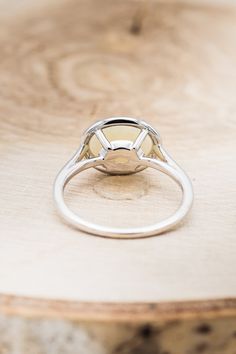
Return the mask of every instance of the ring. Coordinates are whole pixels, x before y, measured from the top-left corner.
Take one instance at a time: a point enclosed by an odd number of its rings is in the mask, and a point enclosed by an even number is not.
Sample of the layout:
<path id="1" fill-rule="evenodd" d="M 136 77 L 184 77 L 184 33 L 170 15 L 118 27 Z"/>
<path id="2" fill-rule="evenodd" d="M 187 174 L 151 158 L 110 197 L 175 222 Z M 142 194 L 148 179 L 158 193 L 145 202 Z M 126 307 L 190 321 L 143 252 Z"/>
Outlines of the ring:
<path id="1" fill-rule="evenodd" d="M 103 120 L 96 123 L 86 130 L 81 145 L 75 154 L 71 159 L 62 169 L 57 176 L 54 185 L 54 199 L 56 207 L 61 217 L 69 224 L 85 232 L 96 235 L 114 238 L 132 238 L 152 236 L 168 231 L 180 223 L 190 210 L 193 200 L 193 191 L 191 182 L 189 178 L 186 174 L 169 155 L 163 147 L 159 133 L 144 121 L 132 118 L 122 117 L 116 117 Z M 122 175 L 136 173 L 143 170 L 148 167 L 155 169 L 162 172 L 172 178 L 180 187 L 182 191 L 182 201 L 177 211 L 166 219 L 158 222 L 154 224 L 142 227 L 126 228 L 117 228 L 104 226 L 86 221 L 70 209 L 65 202 L 64 195 L 64 191 L 67 184 L 74 176 L 92 167 L 108 174 L 117 175 Z"/>

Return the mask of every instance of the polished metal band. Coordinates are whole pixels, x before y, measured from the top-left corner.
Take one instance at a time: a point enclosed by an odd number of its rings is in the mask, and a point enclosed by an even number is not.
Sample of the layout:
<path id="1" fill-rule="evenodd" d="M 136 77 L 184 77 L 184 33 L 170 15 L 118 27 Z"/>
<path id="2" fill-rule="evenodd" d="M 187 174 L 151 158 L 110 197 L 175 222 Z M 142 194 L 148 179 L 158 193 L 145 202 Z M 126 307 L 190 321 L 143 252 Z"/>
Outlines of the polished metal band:
<path id="1" fill-rule="evenodd" d="M 190 209 L 193 201 L 193 191 L 191 182 L 188 177 L 180 167 L 162 150 L 169 162 L 164 162 L 157 159 L 146 157 L 141 157 L 139 163 L 145 167 L 151 167 L 164 173 L 173 179 L 182 189 L 182 200 L 179 209 L 172 215 L 166 219 L 157 223 L 143 227 L 131 228 L 114 228 L 95 224 L 85 220 L 75 213 L 66 205 L 64 197 L 64 190 L 69 181 L 76 175 L 86 169 L 102 165 L 105 157 L 101 156 L 91 159 L 87 159 L 74 163 L 73 159 L 61 170 L 56 179 L 54 186 L 54 199 L 58 210 L 61 216 L 70 224 L 83 231 L 97 235 L 115 238 L 130 238 L 145 237 L 160 234 L 172 228 L 180 222 L 186 215 Z"/>
<path id="2" fill-rule="evenodd" d="M 83 231 L 97 235 L 115 238 L 130 238 L 145 237 L 160 234 L 172 228 L 180 222 L 190 210 L 193 200 L 193 191 L 191 182 L 185 173 L 169 155 L 162 145 L 160 135 L 155 129 L 145 122 L 134 118 L 122 117 L 115 117 L 100 121 L 91 126 L 85 133 L 83 140 L 79 149 L 71 159 L 60 172 L 56 178 L 54 186 L 54 198 L 57 210 L 64 220 L 75 227 Z M 71 210 L 65 202 L 64 195 L 64 189 L 73 176 L 92 167 L 109 174 L 127 174 L 136 173 L 148 167 L 161 171 L 172 178 L 182 188 L 182 201 L 177 211 L 171 216 L 164 220 L 148 226 L 131 228 L 117 228 L 98 225 L 85 220 Z"/>

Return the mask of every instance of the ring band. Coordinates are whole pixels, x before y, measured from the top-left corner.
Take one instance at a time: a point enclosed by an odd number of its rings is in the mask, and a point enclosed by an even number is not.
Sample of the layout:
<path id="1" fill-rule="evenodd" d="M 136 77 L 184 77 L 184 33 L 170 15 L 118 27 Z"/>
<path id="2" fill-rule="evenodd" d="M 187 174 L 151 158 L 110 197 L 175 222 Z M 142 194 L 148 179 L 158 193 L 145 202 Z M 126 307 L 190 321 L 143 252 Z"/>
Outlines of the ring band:
<path id="1" fill-rule="evenodd" d="M 190 210 L 193 200 L 193 191 L 191 182 L 189 178 L 185 173 L 173 160 L 162 146 L 160 136 L 158 132 L 145 122 L 133 118 L 119 117 L 117 118 L 111 118 L 98 122 L 92 126 L 85 132 L 83 141 L 79 149 L 72 158 L 63 168 L 57 176 L 54 185 L 54 199 L 56 207 L 61 217 L 69 224 L 85 232 L 101 236 L 116 238 L 132 238 L 152 236 L 162 233 L 171 229 L 181 222 Z M 117 228 L 98 225 L 85 220 L 71 210 L 65 202 L 64 195 L 64 191 L 66 186 L 73 177 L 79 173 L 92 167 L 109 174 L 125 174 L 136 173 L 148 167 L 158 170 L 169 176 L 181 187 L 182 193 L 182 201 L 177 211 L 165 220 L 147 226 L 134 228 Z"/>

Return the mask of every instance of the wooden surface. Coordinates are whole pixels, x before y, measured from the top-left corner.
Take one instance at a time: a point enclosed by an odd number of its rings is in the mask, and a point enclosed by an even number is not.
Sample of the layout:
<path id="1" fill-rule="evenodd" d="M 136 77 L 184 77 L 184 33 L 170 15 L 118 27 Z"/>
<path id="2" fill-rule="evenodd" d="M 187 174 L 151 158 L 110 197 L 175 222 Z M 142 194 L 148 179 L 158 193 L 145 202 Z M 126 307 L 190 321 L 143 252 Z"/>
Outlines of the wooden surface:
<path id="1" fill-rule="evenodd" d="M 236 321 L 232 311 L 235 304 L 229 302 L 216 301 L 212 307 L 209 303 L 201 306 L 201 310 L 193 315 L 193 309 L 199 309 L 199 302 L 177 306 L 170 303 L 156 305 L 152 304 L 129 306 L 116 305 L 82 304 L 72 302 L 68 303 L 60 301 L 27 300 L 19 297 L 6 297 L 6 304 L 8 309 L 13 306 L 14 310 L 18 309 L 18 316 L 8 316 L 0 315 L 0 349 L 2 353 L 14 353 L 25 354 L 26 352 L 47 354 L 52 353 L 72 354 L 76 353 L 95 354 L 190 354 L 235 354 L 236 329 Z M 97 321 L 90 321 L 87 318 L 89 308 L 90 314 L 94 312 Z M 149 314 L 140 322 L 140 313 Z M 78 313 L 86 315 L 84 319 L 74 316 Z M 38 311 L 38 316 L 33 315 L 32 309 Z M 110 317 L 104 318 L 104 314 L 110 313 Z"/>
<path id="2" fill-rule="evenodd" d="M 100 1 L 64 1 L 41 4 L 40 10 L 32 5 L 9 15 L 6 10 L 0 24 L 0 107 L 0 158 L 1 164 L 0 181 L 1 189 L 0 208 L 1 240 L 0 255 L 0 307 L 2 314 L 40 316 L 40 305 L 29 307 L 34 298 L 44 299 L 42 316 L 52 315 L 53 301 L 63 301 L 62 318 L 69 310 L 71 300 L 77 304 L 92 302 L 95 309 L 91 314 L 89 305 L 75 311 L 73 319 L 83 317 L 89 319 L 104 318 L 116 320 L 128 311 L 128 321 L 132 316 L 128 306 L 135 306 L 136 302 L 158 304 L 168 302 L 174 314 L 180 300 L 184 310 L 195 315 L 210 306 L 206 313 L 210 316 L 219 305 L 223 314 L 215 313 L 227 323 L 229 314 L 235 318 L 235 301 L 236 279 L 235 257 L 236 251 L 236 190 L 235 186 L 236 68 L 236 10 L 232 8 L 133 1 L 115 2 Z M 74 230 L 62 223 L 55 213 L 52 198 L 52 183 L 57 172 L 78 146 L 82 131 L 98 119 L 116 115 L 143 117 L 161 133 L 165 146 L 171 154 L 189 174 L 195 190 L 195 202 L 192 212 L 182 227 L 162 236 L 139 240 L 109 240 L 88 235 Z M 146 171 L 131 177 L 110 177 L 95 171 L 87 171 L 72 182 L 67 194 L 68 201 L 74 209 L 94 221 L 115 225 L 133 226 L 165 217 L 177 207 L 180 194 L 173 183 L 163 176 L 152 171 Z M 102 307 L 102 316 L 96 311 L 97 305 L 104 303 L 117 303 L 118 308 L 110 318 L 109 306 Z M 136 308 L 142 321 L 149 320 L 147 307 Z"/>

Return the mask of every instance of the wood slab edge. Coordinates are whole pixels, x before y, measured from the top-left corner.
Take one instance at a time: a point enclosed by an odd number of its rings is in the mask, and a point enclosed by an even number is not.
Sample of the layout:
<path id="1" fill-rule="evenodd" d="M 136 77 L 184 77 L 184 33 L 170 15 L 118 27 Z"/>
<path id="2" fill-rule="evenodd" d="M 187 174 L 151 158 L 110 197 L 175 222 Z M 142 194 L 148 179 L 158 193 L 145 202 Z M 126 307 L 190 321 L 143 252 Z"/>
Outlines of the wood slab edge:
<path id="1" fill-rule="evenodd" d="M 44 299 L 10 295 L 0 295 L 0 313 L 9 316 L 19 316 L 33 318 L 57 318 L 75 321 L 101 321 L 124 322 L 158 322 L 188 319 L 223 317 L 236 317 L 236 298 L 231 298 L 208 300 L 173 302 L 147 303 L 105 303 L 83 302 L 60 300 Z"/>

